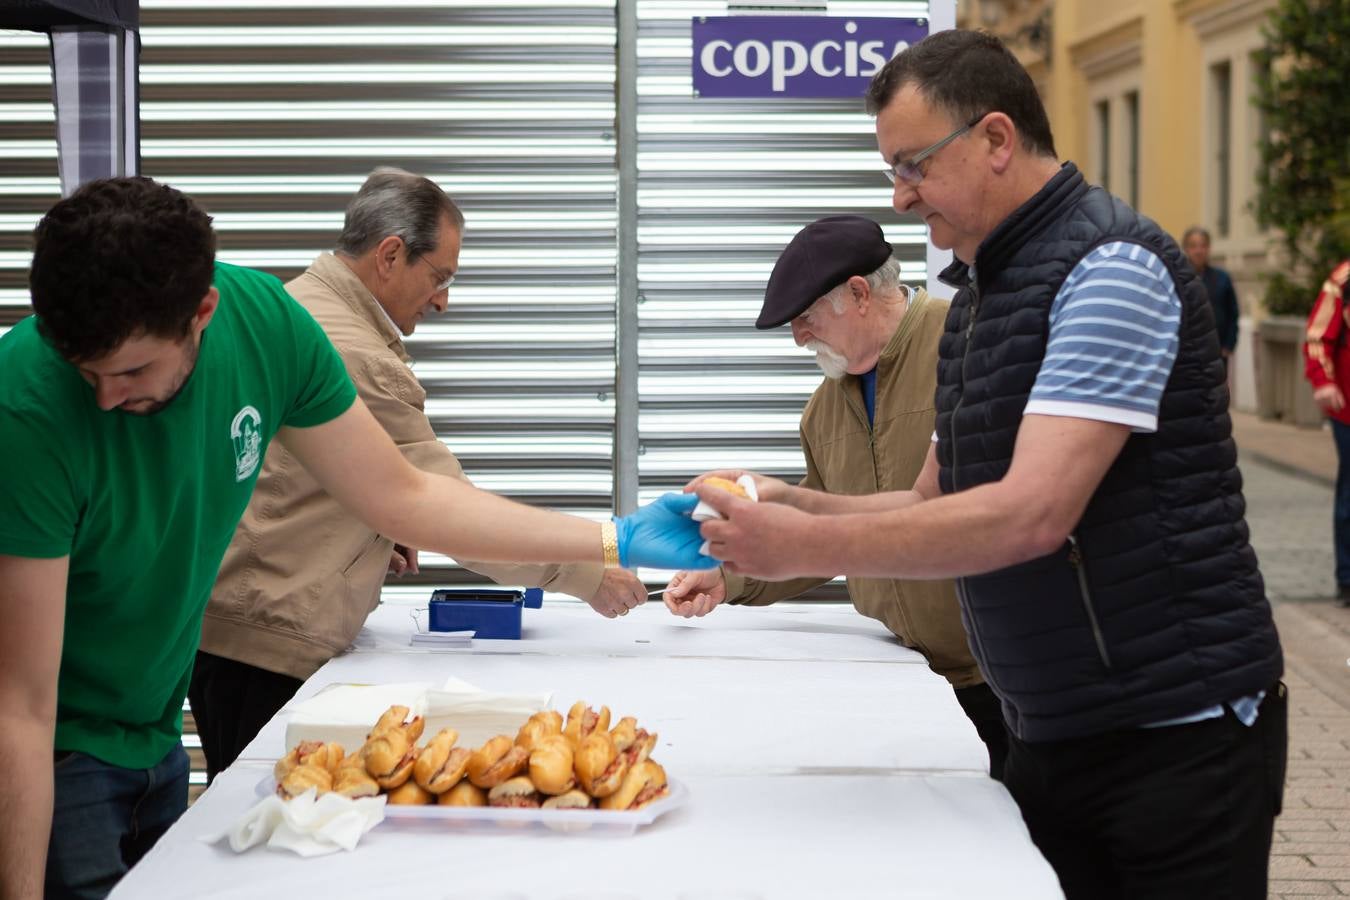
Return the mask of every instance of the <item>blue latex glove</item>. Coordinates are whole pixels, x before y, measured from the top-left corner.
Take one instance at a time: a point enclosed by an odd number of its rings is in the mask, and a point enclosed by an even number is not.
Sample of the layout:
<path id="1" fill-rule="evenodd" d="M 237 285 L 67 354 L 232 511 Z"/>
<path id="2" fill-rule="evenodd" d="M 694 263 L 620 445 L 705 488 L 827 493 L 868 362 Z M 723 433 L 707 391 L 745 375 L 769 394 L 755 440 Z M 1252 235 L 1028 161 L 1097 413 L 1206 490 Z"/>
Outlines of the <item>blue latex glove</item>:
<path id="1" fill-rule="evenodd" d="M 620 563 L 623 567 L 638 566 L 665 569 L 705 569 L 717 567 L 719 561 L 698 551 L 704 541 L 699 532 L 699 524 L 690 519 L 690 515 L 698 503 L 698 495 L 670 492 L 627 516 L 614 518 Z"/>

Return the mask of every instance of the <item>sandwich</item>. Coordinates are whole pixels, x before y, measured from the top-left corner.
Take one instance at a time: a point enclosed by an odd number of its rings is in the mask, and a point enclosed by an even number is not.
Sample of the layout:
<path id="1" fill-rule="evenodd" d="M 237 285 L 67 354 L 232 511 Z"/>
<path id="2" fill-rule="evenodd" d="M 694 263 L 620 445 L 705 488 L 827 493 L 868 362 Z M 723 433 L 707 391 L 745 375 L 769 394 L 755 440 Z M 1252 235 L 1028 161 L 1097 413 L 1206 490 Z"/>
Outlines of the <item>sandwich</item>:
<path id="1" fill-rule="evenodd" d="M 396 727 L 388 729 L 367 741 L 360 752 L 367 771 L 383 789 L 389 790 L 399 787 L 408 780 L 412 773 L 417 755 L 417 748 L 407 737 L 404 730 Z"/>
<path id="2" fill-rule="evenodd" d="M 556 711 L 550 710 L 533 714 L 521 728 L 517 734 L 515 743 L 527 751 L 532 751 L 537 744 L 544 738 L 562 734 L 562 716 Z"/>
<path id="3" fill-rule="evenodd" d="M 378 795 L 380 791 L 378 784 L 361 765 L 344 764 L 338 769 L 337 774 L 333 776 L 332 791 L 353 799 L 364 797 L 372 797 Z M 351 759 L 357 759 L 359 764 L 359 758 L 354 755 Z"/>
<path id="4" fill-rule="evenodd" d="M 709 476 L 702 481 L 703 484 L 715 487 L 733 494 L 744 499 L 753 499 L 744 486 L 734 481 L 717 476 Z"/>
<path id="5" fill-rule="evenodd" d="M 574 768 L 580 787 L 590 796 L 601 798 L 607 797 L 617 791 L 627 773 L 629 765 L 626 757 L 618 752 L 611 735 L 604 731 L 597 731 L 586 738 L 575 753 Z"/>
<path id="6" fill-rule="evenodd" d="M 436 796 L 425 790 L 414 781 L 408 780 L 398 787 L 388 792 L 387 797 L 387 803 L 394 805 L 428 805 L 436 802 Z"/>
<path id="7" fill-rule="evenodd" d="M 344 758 L 344 750 L 340 744 L 315 741 L 302 741 L 274 765 L 274 777 L 279 783 L 288 772 L 300 765 L 307 763 L 319 766 L 334 774 Z"/>
<path id="8" fill-rule="evenodd" d="M 598 714 L 582 701 L 577 701 L 569 711 L 566 724 L 562 732 L 575 747 L 579 747 L 582 741 L 593 732 L 597 730 L 608 731 L 610 720 L 610 710 L 603 706 Z"/>
<path id="9" fill-rule="evenodd" d="M 549 797 L 542 802 L 543 809 L 588 809 L 593 807 L 595 801 L 580 789 L 574 789 L 565 793 Z"/>
<path id="10" fill-rule="evenodd" d="M 665 770 L 657 763 L 649 759 L 629 769 L 618 790 L 600 801 L 600 809 L 621 811 L 639 809 L 667 795 L 669 791 Z"/>
<path id="11" fill-rule="evenodd" d="M 299 796 L 312 788 L 316 790 L 316 795 L 321 796 L 333 788 L 333 777 L 327 770 L 316 765 L 302 764 L 288 771 L 278 784 L 277 792 L 284 800 Z"/>
<path id="12" fill-rule="evenodd" d="M 536 745 L 529 758 L 528 768 L 531 779 L 540 792 L 550 795 L 559 795 L 571 790 L 576 784 L 574 773 L 574 751 L 570 742 L 561 735 L 546 737 Z"/>
<path id="13" fill-rule="evenodd" d="M 516 808 L 539 808 L 543 797 L 527 775 L 508 779 L 493 787 L 488 793 L 488 805 L 493 807 Z"/>
<path id="14" fill-rule="evenodd" d="M 391 730 L 402 730 L 410 743 L 415 743 L 421 737 L 425 724 L 421 716 L 415 716 L 410 722 L 404 722 L 410 710 L 407 706 L 393 705 L 379 719 L 366 738 L 370 740 Z"/>
<path id="15" fill-rule="evenodd" d="M 468 749 L 454 746 L 458 736 L 455 730 L 446 728 L 433 737 L 419 752 L 413 768 L 413 778 L 418 785 L 434 794 L 440 794 L 450 789 L 462 779 L 471 753 Z"/>
<path id="16" fill-rule="evenodd" d="M 468 780 L 462 780 L 452 788 L 436 797 L 438 805 L 469 807 L 479 807 L 487 805 L 487 793 Z"/>
<path id="17" fill-rule="evenodd" d="M 518 746 L 514 746 L 509 736 L 499 735 L 492 738 L 469 757 L 466 766 L 466 772 L 470 780 L 479 787 L 489 789 L 524 771 L 529 763 L 529 752 Z"/>
<path id="18" fill-rule="evenodd" d="M 657 733 L 649 733 L 644 729 L 638 727 L 631 740 L 626 740 L 626 745 L 620 746 L 615 742 L 621 755 L 625 757 L 630 768 L 648 759 L 656 744 L 658 737 Z"/>

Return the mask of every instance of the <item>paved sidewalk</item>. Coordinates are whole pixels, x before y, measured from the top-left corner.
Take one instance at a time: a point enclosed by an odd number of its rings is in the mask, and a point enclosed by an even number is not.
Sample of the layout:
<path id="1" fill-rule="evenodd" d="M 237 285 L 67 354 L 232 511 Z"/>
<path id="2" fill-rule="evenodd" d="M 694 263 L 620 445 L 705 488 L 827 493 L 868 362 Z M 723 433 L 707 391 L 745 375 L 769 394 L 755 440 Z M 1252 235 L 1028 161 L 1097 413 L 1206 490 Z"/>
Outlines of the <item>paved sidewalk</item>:
<path id="1" fill-rule="evenodd" d="M 1270 898 L 1350 896 L 1350 612 L 1332 603 L 1335 587 L 1331 538 L 1332 489 L 1337 459 L 1329 432 L 1262 421 L 1251 415 L 1234 413 L 1234 424 L 1248 504 L 1248 518 L 1285 650 L 1286 680 L 1290 690 L 1290 746 L 1283 814 L 1277 819 L 1270 865 Z"/>

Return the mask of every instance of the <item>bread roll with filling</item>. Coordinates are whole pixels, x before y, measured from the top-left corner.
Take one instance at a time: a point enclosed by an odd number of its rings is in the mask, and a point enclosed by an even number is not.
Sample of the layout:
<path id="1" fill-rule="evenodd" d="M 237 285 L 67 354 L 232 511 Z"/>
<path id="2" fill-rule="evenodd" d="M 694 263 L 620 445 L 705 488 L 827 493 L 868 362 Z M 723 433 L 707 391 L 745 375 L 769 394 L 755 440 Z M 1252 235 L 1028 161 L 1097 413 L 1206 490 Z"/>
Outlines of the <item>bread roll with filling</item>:
<path id="1" fill-rule="evenodd" d="M 287 772 L 278 786 L 278 794 L 287 799 L 301 795 L 311 788 L 315 788 L 317 796 L 321 796 L 331 790 L 333 785 L 332 775 L 325 769 L 316 765 L 302 764 Z"/>
<path id="2" fill-rule="evenodd" d="M 465 748 L 453 747 L 459 735 L 454 729 L 447 728 L 439 732 L 419 751 L 413 770 L 413 777 L 418 785 L 435 794 L 440 794 L 454 786 L 463 776 L 471 751 Z"/>
<path id="3" fill-rule="evenodd" d="M 628 769 L 627 757 L 617 752 L 612 736 L 608 732 L 600 731 L 592 734 L 583 741 L 575 756 L 574 769 L 580 786 L 589 795 L 599 798 L 610 796 L 619 788 Z"/>
<path id="4" fill-rule="evenodd" d="M 575 748 L 580 746 L 581 742 L 592 733 L 598 730 L 607 732 L 610 724 L 610 710 L 603 705 L 598 713 L 593 710 L 582 701 L 577 701 L 570 709 L 563 732 Z"/>
<path id="5" fill-rule="evenodd" d="M 387 793 L 387 803 L 395 805 L 428 805 L 436 802 L 436 796 L 424 789 L 414 781 L 408 780 Z"/>
<path id="6" fill-rule="evenodd" d="M 574 764 L 574 752 L 571 743 L 563 736 L 557 735 L 546 738 L 535 747 L 529 758 L 529 775 L 540 792 L 550 795 L 556 795 L 564 793 L 575 787 Z"/>
<path id="7" fill-rule="evenodd" d="M 667 795 L 668 789 L 666 774 L 663 768 L 653 760 L 647 760 L 629 769 L 620 787 L 616 792 L 600 801 L 600 809 L 619 811 L 638 809 Z"/>
<path id="8" fill-rule="evenodd" d="M 543 801 L 542 807 L 546 809 L 588 809 L 593 807 L 595 801 L 583 791 L 578 789 L 574 789 L 559 795 L 549 797 Z"/>
<path id="9" fill-rule="evenodd" d="M 504 735 L 499 735 L 492 738 L 469 757 L 466 767 L 466 773 L 472 782 L 482 788 L 489 789 L 512 777 L 520 774 L 528 766 L 529 753 L 522 748 L 513 745 L 512 739 Z"/>
<path id="10" fill-rule="evenodd" d="M 467 779 L 461 781 L 452 788 L 437 797 L 437 805 L 469 807 L 479 807 L 487 805 L 487 793 Z"/>
<path id="11" fill-rule="evenodd" d="M 378 784 L 361 765 L 342 765 L 333 778 L 332 792 L 338 793 L 353 799 L 378 795 L 380 791 Z"/>
<path id="12" fill-rule="evenodd" d="M 539 808 L 543 798 L 529 777 L 523 775 L 508 779 L 493 787 L 488 793 L 488 805 L 494 807 L 519 808 Z"/>

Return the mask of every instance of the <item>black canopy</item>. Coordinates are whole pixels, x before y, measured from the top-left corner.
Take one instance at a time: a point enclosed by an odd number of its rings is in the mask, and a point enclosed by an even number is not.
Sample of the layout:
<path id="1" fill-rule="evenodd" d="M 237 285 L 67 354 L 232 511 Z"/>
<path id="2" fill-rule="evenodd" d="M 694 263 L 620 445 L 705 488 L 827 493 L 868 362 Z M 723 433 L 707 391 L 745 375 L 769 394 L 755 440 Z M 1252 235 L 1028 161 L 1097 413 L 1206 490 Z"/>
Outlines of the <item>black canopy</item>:
<path id="1" fill-rule="evenodd" d="M 0 0 L 0 28 L 47 32 L 50 42 L 62 194 L 71 193 L 79 184 L 95 178 L 140 172 L 138 56 L 139 0 Z"/>

